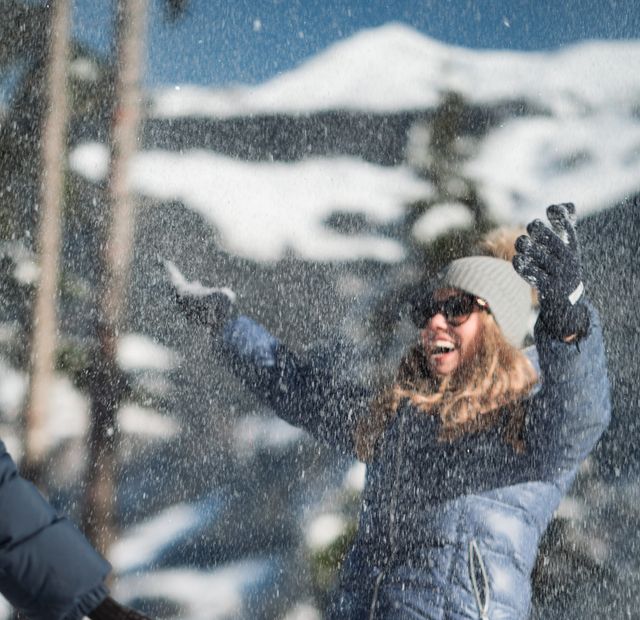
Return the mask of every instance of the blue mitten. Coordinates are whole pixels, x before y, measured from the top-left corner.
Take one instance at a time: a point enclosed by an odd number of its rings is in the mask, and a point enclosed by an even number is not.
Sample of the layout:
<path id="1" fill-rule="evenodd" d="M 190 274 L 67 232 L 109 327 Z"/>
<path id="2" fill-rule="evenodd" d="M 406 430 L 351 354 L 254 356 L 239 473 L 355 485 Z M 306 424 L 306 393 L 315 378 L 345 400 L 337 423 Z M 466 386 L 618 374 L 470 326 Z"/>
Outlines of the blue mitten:
<path id="1" fill-rule="evenodd" d="M 173 263 L 165 260 L 164 264 L 168 274 L 169 280 L 173 289 L 176 303 L 184 315 L 189 321 L 206 327 L 215 335 L 221 330 L 224 324 L 236 314 L 235 304 L 236 298 L 235 293 L 229 288 L 216 288 L 203 286 L 199 281 L 188 282 Z"/>
<path id="2" fill-rule="evenodd" d="M 527 227 L 527 234 L 516 239 L 515 248 L 517 252 L 513 259 L 514 268 L 529 284 L 538 290 L 540 303 L 539 319 L 548 334 L 557 339 L 564 339 L 574 335 L 580 338 L 587 334 L 589 327 L 589 313 L 584 301 L 584 289 L 576 228 L 576 217 L 575 208 L 572 202 L 548 206 L 547 213 L 551 228 L 538 219 L 531 222 Z"/>

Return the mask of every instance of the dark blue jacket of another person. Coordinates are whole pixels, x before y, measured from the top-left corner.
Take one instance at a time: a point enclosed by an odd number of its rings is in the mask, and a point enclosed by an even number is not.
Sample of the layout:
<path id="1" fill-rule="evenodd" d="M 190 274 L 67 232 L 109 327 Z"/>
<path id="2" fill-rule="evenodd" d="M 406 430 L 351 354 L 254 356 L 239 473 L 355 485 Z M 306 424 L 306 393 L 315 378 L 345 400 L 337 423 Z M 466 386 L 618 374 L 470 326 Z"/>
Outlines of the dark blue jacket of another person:
<path id="1" fill-rule="evenodd" d="M 531 575 L 541 537 L 579 468 L 610 421 L 609 391 L 600 320 L 591 309 L 591 330 L 578 346 L 553 340 L 538 325 L 532 357 L 542 375 L 538 386 L 524 402 L 526 451 L 518 453 L 503 440 L 501 425 L 449 443 L 438 440 L 438 419 L 405 404 L 387 429 L 373 461 L 368 465 L 356 540 L 343 565 L 340 582 L 329 613 L 333 619 L 399 619 L 466 620 L 470 619 L 515 620 L 528 618 L 531 604 Z M 224 351 L 238 377 L 283 418 L 330 444 L 353 454 L 353 432 L 359 416 L 367 415 L 371 393 L 323 360 L 298 357 L 250 319 L 243 316 L 227 324 L 223 332 Z"/>
<path id="2" fill-rule="evenodd" d="M 107 595 L 104 581 L 111 567 L 94 549 L 70 521 L 59 516 L 33 485 L 19 476 L 14 462 L 0 440 L 0 593 L 17 609 L 31 620 L 78 620 L 98 606 Z"/>

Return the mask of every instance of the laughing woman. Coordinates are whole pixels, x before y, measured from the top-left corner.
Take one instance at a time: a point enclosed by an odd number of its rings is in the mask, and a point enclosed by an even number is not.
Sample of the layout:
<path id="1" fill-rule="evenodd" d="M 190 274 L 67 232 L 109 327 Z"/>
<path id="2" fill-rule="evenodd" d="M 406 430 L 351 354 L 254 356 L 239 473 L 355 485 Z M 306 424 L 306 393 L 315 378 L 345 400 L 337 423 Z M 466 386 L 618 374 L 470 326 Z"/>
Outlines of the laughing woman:
<path id="1" fill-rule="evenodd" d="M 368 463 L 357 537 L 343 565 L 340 580 L 328 613 L 330 618 L 526 619 L 531 609 L 531 576 L 540 538 L 582 463 L 608 424 L 610 412 L 604 351 L 599 318 L 583 293 L 573 204 L 551 205 L 547 211 L 551 227 L 536 219 L 517 241 L 513 263 L 495 257 L 473 256 L 451 262 L 413 304 L 412 315 L 419 332 L 419 342 L 401 362 L 394 382 L 373 392 L 344 376 L 336 376 L 324 361 L 297 356 L 252 320 L 234 315 L 232 299 L 222 290 L 177 288 L 177 300 L 188 317 L 209 327 L 230 366 L 245 385 L 285 419 Z M 532 284 L 538 292 L 541 307 L 534 331 L 535 347 L 521 350 L 528 328 Z"/>

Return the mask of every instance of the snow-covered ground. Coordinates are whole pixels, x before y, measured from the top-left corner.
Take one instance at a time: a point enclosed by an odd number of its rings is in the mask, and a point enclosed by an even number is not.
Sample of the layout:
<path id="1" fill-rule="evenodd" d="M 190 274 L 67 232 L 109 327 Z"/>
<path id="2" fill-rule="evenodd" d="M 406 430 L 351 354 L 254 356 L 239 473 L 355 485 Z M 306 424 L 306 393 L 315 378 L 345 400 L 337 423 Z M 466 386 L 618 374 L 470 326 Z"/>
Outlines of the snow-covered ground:
<path id="1" fill-rule="evenodd" d="M 271 569 L 268 560 L 258 559 L 231 563 L 217 570 L 201 571 L 187 568 L 155 571 L 131 576 L 119 580 L 114 590 L 114 596 L 122 600 L 144 597 L 150 599 L 170 600 L 180 608 L 180 616 L 192 620 L 230 620 L 243 617 L 245 594 L 267 577 Z"/>

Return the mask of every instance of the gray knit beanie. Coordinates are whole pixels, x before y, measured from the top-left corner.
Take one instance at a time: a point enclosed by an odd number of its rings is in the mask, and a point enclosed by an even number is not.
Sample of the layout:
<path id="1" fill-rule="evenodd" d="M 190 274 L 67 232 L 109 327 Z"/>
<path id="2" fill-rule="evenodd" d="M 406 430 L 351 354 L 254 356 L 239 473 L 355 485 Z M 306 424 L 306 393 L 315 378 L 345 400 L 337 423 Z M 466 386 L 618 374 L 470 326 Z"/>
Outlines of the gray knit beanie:
<path id="1" fill-rule="evenodd" d="M 532 306 L 531 288 L 516 272 L 510 262 L 502 259 L 484 256 L 472 256 L 451 261 L 436 277 L 432 285 L 432 290 L 449 287 L 460 289 L 485 300 L 498 325 L 509 343 L 516 347 L 521 347 L 529 329 L 529 323 Z"/>

